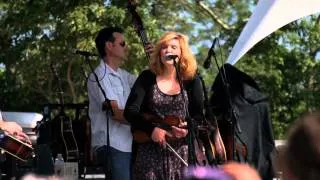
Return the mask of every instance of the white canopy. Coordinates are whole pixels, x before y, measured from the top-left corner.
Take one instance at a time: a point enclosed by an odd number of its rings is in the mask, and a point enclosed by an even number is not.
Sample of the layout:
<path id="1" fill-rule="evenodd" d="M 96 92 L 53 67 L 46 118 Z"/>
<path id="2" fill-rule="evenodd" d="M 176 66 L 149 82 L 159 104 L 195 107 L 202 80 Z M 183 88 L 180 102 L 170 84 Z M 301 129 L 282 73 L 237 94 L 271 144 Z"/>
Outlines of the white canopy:
<path id="1" fill-rule="evenodd" d="M 227 63 L 234 64 L 251 48 L 257 43 L 264 38 L 273 32 L 285 25 L 302 17 L 320 12 L 320 0 L 260 0 L 254 10 L 248 22 L 245 26 L 231 52 L 227 60 Z"/>

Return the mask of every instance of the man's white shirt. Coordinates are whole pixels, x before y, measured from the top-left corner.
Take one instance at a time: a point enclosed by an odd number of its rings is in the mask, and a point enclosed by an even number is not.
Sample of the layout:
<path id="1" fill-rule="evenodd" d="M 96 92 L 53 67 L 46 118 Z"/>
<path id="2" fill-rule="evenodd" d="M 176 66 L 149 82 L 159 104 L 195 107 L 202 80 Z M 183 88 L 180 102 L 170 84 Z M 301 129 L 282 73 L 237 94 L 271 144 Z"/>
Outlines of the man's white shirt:
<path id="1" fill-rule="evenodd" d="M 131 89 L 137 77 L 133 75 L 124 70 L 119 68 L 115 71 L 109 66 L 102 61 L 99 65 L 95 70 L 99 81 L 109 100 L 116 100 L 118 105 L 120 109 L 124 109 L 128 97 Z M 107 144 L 107 120 L 106 111 L 102 110 L 102 105 L 105 99 L 97 83 L 93 74 L 90 74 L 87 84 L 89 101 L 89 116 L 91 120 L 91 133 L 92 131 L 91 144 L 93 148 L 96 148 Z M 109 116 L 109 130 L 110 146 L 118 150 L 125 152 L 131 152 L 132 148 L 132 136 L 130 126 L 119 122 L 120 121 L 113 120 L 111 116 Z"/>

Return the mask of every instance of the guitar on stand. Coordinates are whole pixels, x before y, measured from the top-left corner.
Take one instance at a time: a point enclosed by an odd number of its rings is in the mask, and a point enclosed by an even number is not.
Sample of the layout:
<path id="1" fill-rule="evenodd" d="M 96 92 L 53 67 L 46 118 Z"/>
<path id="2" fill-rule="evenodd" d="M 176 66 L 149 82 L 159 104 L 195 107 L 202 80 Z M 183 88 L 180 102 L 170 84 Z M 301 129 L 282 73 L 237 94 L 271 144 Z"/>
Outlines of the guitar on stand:
<path id="1" fill-rule="evenodd" d="M 66 162 L 71 161 L 78 161 L 79 157 L 79 151 L 77 143 L 74 135 L 71 118 L 67 116 L 65 112 L 64 101 L 62 86 L 61 81 L 57 72 L 56 68 L 51 64 L 50 66 L 55 77 L 58 82 L 58 85 L 60 97 L 59 96 L 60 103 L 60 107 L 59 112 L 53 120 L 53 123 L 55 123 L 55 129 L 54 134 L 57 136 L 53 137 L 54 141 L 52 145 L 53 153 L 54 157 L 59 153 L 63 154 L 64 159 Z M 56 132 L 57 130 L 59 130 L 57 135 Z"/>

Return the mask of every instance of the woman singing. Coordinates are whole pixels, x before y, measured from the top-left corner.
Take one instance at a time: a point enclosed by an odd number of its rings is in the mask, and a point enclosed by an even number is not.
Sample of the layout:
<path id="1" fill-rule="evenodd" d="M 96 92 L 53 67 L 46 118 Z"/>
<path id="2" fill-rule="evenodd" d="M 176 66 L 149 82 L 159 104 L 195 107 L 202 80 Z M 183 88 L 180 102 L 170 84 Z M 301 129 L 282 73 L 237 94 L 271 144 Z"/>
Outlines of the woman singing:
<path id="1" fill-rule="evenodd" d="M 188 115 L 193 122 L 203 116 L 203 97 L 200 79 L 196 75 L 197 64 L 195 58 L 190 49 L 188 43 L 188 37 L 182 34 L 175 32 L 168 32 L 163 35 L 155 46 L 149 66 L 150 69 L 144 71 L 140 74 L 133 87 L 130 94 L 126 105 L 124 114 L 126 119 L 132 124 L 133 131 L 140 131 L 144 132 L 149 136 L 150 140 L 138 145 L 136 159 L 133 165 L 133 178 L 138 180 L 147 179 L 181 179 L 183 175 L 183 170 L 185 166 L 177 156 L 167 149 L 166 143 L 170 144 L 186 162 L 188 159 L 188 147 L 186 139 L 188 131 L 184 122 Z M 165 120 L 169 117 L 178 119 L 178 125 L 167 128 L 161 127 L 157 124 L 165 124 Z M 177 72 L 181 80 L 182 88 L 179 83 Z M 177 63 L 177 71 L 176 70 L 174 64 Z"/>

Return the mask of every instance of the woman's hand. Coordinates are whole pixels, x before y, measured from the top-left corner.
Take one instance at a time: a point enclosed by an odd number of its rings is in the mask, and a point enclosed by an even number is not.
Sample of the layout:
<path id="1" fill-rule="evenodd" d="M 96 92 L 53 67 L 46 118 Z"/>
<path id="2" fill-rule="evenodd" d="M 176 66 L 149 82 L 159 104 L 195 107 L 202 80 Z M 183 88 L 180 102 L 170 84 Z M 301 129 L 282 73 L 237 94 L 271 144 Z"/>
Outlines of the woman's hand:
<path id="1" fill-rule="evenodd" d="M 183 128 L 186 129 L 187 127 L 187 122 L 183 122 L 181 121 L 178 126 L 179 128 Z"/>
<path id="2" fill-rule="evenodd" d="M 166 143 L 166 136 L 172 137 L 172 135 L 166 131 L 160 128 L 156 127 L 155 127 L 152 133 L 151 138 L 154 142 L 156 142 L 165 147 Z"/>
<path id="3" fill-rule="evenodd" d="M 177 138 L 180 139 L 178 138 L 182 138 L 186 137 L 187 133 L 188 135 L 188 130 L 186 129 L 180 128 L 175 126 L 171 126 L 172 130 L 171 131 L 172 136 Z"/>

